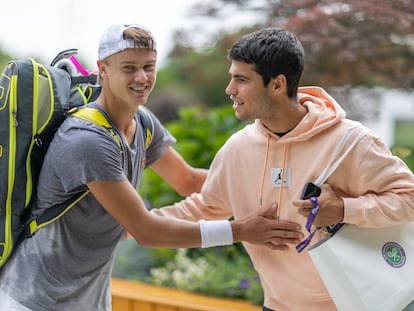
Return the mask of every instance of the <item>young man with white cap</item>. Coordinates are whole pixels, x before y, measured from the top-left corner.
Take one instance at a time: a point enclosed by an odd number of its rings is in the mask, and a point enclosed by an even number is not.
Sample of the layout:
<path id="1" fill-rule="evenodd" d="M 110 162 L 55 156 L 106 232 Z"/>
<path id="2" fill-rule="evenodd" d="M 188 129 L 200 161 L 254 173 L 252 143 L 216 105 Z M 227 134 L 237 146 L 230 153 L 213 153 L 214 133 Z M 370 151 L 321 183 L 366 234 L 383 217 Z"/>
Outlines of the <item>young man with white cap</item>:
<path id="1" fill-rule="evenodd" d="M 175 140 L 150 112 L 154 125 L 153 138 L 147 150 L 144 141 L 143 128 L 139 120 L 138 107 L 145 104 L 154 86 L 156 78 L 156 43 L 151 33 L 142 26 L 120 24 L 109 27 L 99 42 L 98 65 L 102 91 L 95 103 L 88 104 L 104 113 L 122 137 L 123 152 L 110 134 L 93 123 L 74 117 L 67 118 L 57 132 L 48 150 L 38 183 L 37 211 L 49 208 L 56 204 L 63 204 L 75 195 L 90 190 L 89 194 L 56 221 L 41 229 L 31 238 L 24 240 L 14 254 L 2 269 L 0 277 L 0 310 L 89 310 L 111 310 L 110 280 L 114 253 L 117 244 L 126 231 L 142 246 L 153 247 L 206 247 L 229 244 L 243 240 L 271 247 L 285 243 L 296 243 L 302 236 L 299 226 L 289 223 L 277 227 L 272 218 L 275 209 L 270 206 L 262 211 L 232 222 L 225 220 L 193 222 L 171 219 L 149 213 L 136 190 L 144 168 L 150 166 L 175 189 L 185 196 L 199 190 L 205 178 L 205 171 L 192 168 L 171 147 Z"/>

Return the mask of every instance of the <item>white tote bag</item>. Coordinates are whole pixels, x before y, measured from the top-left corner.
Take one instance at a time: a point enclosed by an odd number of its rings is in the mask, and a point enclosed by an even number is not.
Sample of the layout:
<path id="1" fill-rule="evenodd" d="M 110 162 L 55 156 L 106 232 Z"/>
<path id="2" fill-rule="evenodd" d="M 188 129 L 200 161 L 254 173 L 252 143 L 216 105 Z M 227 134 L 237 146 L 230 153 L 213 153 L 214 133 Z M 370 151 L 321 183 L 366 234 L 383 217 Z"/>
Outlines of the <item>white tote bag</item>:
<path id="1" fill-rule="evenodd" d="M 309 247 L 308 252 L 337 308 L 341 311 L 402 311 L 410 302 L 414 301 L 414 222 L 386 228 L 359 228 L 353 225 L 345 224 L 333 235 Z M 351 138 L 351 134 L 356 127 L 349 129 L 337 146 L 328 165 L 314 184 L 319 187 L 330 176 L 356 144 L 366 133 L 360 133 L 344 151 L 343 148 Z M 305 243 L 298 251 L 302 250 L 306 245 Z"/>
<path id="2" fill-rule="evenodd" d="M 378 229 L 361 228 L 351 225 L 345 225 L 334 235 L 313 245 L 307 250 L 339 311 L 402 311 L 414 298 L 414 221 L 396 226 Z"/>

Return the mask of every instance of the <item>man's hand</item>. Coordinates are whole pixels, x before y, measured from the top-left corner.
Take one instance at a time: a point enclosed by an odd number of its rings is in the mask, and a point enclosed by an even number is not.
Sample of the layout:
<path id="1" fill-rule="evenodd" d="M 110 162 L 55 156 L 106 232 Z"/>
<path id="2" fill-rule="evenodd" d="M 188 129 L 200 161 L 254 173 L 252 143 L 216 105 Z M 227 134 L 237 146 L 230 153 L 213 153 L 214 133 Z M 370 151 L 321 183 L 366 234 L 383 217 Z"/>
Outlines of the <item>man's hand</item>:
<path id="1" fill-rule="evenodd" d="M 314 225 L 319 227 L 323 227 L 335 224 L 343 221 L 344 215 L 344 203 L 342 199 L 335 194 L 331 186 L 327 184 L 323 184 L 321 187 L 321 193 L 319 197 L 318 196 L 319 211 L 314 221 Z M 291 203 L 297 208 L 298 213 L 306 218 L 308 218 L 309 215 L 313 206 L 309 199 L 304 200 L 295 200 Z"/>
<path id="2" fill-rule="evenodd" d="M 245 241 L 254 244 L 263 245 L 275 250 L 285 250 L 289 248 L 288 244 L 297 245 L 304 236 L 301 230 L 301 226 L 296 223 L 288 221 L 283 221 L 277 222 L 275 217 L 277 205 L 276 204 L 267 208 L 261 207 L 259 211 L 237 220 L 231 222 L 232 226 L 234 242 Z"/>

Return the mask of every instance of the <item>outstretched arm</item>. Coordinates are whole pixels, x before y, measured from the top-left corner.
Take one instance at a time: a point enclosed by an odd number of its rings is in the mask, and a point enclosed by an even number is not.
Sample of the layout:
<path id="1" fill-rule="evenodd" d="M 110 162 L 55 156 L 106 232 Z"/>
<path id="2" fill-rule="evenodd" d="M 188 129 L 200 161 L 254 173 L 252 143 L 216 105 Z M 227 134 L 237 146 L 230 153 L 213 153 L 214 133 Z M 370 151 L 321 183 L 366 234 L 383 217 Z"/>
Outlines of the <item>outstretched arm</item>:
<path id="1" fill-rule="evenodd" d="M 202 186 L 207 176 L 208 170 L 201 168 L 195 168 L 189 165 L 180 154 L 171 147 L 170 147 L 163 156 L 151 165 L 151 168 L 162 178 L 175 190 L 183 197 L 195 192 L 200 192 Z"/>
<path id="2" fill-rule="evenodd" d="M 201 243 L 198 223 L 193 223 L 180 220 L 172 220 L 150 214 L 145 207 L 143 201 L 137 192 L 127 179 L 122 181 L 94 181 L 87 184 L 91 192 L 98 201 L 129 233 L 136 240 L 139 245 L 149 247 L 171 247 L 175 248 L 188 247 L 198 247 Z"/>
<path id="3" fill-rule="evenodd" d="M 89 189 L 103 207 L 132 235 L 139 245 L 149 247 L 161 247 L 182 248 L 201 247 L 202 242 L 199 223 L 161 216 L 148 212 L 140 196 L 128 181 L 95 181 L 88 184 Z M 295 244 L 302 236 L 299 225 L 287 222 L 276 223 L 273 217 L 275 208 L 269 208 L 235 221 L 230 222 L 230 233 L 232 237 L 232 241 L 221 244 L 219 240 L 215 246 L 229 244 L 233 242 L 245 241 L 257 244 L 262 244 L 275 249 L 284 249 L 287 243 Z"/>

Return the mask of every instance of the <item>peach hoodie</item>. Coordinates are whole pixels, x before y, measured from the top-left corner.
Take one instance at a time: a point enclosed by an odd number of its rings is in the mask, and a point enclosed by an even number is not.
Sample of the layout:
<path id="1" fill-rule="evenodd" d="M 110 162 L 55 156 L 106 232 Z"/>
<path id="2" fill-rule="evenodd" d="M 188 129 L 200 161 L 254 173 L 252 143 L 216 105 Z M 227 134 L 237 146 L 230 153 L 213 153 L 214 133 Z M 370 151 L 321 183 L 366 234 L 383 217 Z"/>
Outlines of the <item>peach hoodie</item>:
<path id="1" fill-rule="evenodd" d="M 207 180 L 202 189 L 201 194 L 194 194 L 173 206 L 152 211 L 159 214 L 193 220 L 204 219 L 226 219 L 233 215 L 236 219 L 252 212 L 261 206 L 268 206 L 274 202 L 279 202 L 280 218 L 301 223 L 305 236 L 309 235 L 305 228 L 306 219 L 297 213 L 291 202 L 299 197 L 305 182 L 316 180 L 325 168 L 338 143 L 349 128 L 356 125 L 358 129 L 352 135 L 356 137 L 362 131 L 368 131 L 360 123 L 345 119 L 345 112 L 323 89 L 316 87 L 299 88 L 298 101 L 308 109 L 308 113 L 293 130 L 281 138 L 266 129 L 258 119 L 233 135 L 218 152 L 211 166 Z M 333 186 L 338 196 L 344 197 L 345 209 L 344 222 L 365 227 L 380 227 L 414 219 L 414 181 L 413 174 L 401 160 L 393 156 L 380 139 L 369 132 L 356 145 L 326 182 Z M 273 251 L 265 247 L 244 243 L 255 267 L 259 274 L 265 295 L 264 306 L 279 311 L 315 311 L 336 310 L 306 250 L 298 253 L 293 245 L 288 251 Z M 284 186 L 280 187 L 280 168 L 285 168 L 284 177 Z M 324 237 L 324 233 L 317 233 L 313 239 L 311 245 Z"/>

